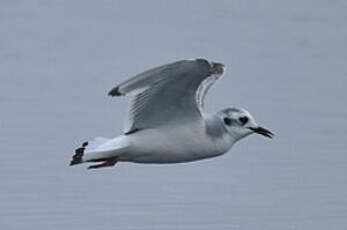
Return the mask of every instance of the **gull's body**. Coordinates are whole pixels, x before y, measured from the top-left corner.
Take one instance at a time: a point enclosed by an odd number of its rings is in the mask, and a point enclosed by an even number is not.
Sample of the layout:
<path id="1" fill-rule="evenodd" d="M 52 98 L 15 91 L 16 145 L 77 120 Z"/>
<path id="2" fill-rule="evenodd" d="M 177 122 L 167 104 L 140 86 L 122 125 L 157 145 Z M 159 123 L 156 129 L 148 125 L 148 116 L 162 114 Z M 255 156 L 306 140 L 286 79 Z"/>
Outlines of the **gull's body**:
<path id="1" fill-rule="evenodd" d="M 77 149 L 70 165 L 86 162 L 105 162 L 98 165 L 89 166 L 93 168 L 112 166 L 118 161 L 124 161 L 140 163 L 174 163 L 187 162 L 219 156 L 227 152 L 236 141 L 254 132 L 270 137 L 272 133 L 258 126 L 250 114 L 246 110 L 234 108 L 225 109 L 213 115 L 208 115 L 203 112 L 203 103 L 207 90 L 224 73 L 224 65 L 202 59 L 185 60 L 161 66 L 138 75 L 119 85 L 110 91 L 109 95 L 114 96 L 131 95 L 135 97 L 130 108 L 129 118 L 125 125 L 124 134 L 113 139 L 97 138 L 92 141 L 83 143 L 82 147 Z"/>
<path id="2" fill-rule="evenodd" d="M 188 125 L 164 126 L 160 129 L 159 133 L 157 129 L 148 129 L 134 133 L 134 134 L 121 136 L 113 140 L 114 146 L 117 147 L 118 142 L 127 143 L 128 147 L 126 153 L 120 154 L 119 161 L 127 161 L 141 163 L 176 163 L 193 161 L 217 156 L 223 154 L 230 148 L 234 141 L 227 137 L 221 129 L 221 135 L 225 135 L 225 138 L 218 138 L 217 140 L 210 136 L 206 135 L 206 130 L 200 128 L 207 124 L 198 123 L 194 124 L 192 123 Z"/>

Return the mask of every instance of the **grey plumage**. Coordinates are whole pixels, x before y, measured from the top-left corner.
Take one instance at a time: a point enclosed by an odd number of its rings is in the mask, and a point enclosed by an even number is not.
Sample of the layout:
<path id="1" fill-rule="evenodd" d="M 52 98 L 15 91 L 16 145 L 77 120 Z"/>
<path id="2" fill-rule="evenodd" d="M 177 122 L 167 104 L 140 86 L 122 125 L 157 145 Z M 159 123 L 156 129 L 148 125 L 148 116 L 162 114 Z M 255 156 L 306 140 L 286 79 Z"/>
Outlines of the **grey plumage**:
<path id="1" fill-rule="evenodd" d="M 172 63 L 155 68 L 140 74 L 117 86 L 111 90 L 109 94 L 113 96 L 122 95 L 135 95 L 131 104 L 124 132 L 127 133 L 131 132 L 135 129 L 141 130 L 141 129 L 157 127 L 163 125 L 179 120 L 181 122 L 188 122 L 192 119 L 201 118 L 201 110 L 206 93 L 210 87 L 224 71 L 215 67 L 220 63 L 211 63 L 203 59 L 196 60 L 185 60 Z M 161 111 L 157 113 L 152 113 L 152 111 Z"/>

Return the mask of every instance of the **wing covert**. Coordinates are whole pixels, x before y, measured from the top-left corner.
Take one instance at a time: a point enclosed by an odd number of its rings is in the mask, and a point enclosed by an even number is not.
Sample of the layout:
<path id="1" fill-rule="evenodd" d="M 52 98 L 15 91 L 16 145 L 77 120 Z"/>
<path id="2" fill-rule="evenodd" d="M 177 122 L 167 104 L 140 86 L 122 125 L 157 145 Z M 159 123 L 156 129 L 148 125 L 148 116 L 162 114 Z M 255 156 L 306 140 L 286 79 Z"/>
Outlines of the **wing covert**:
<path id="1" fill-rule="evenodd" d="M 214 82 L 223 74 L 224 67 L 221 63 L 211 63 L 203 59 L 197 59 L 195 60 L 185 60 L 172 63 L 155 68 L 135 76 L 114 88 L 108 94 L 112 96 L 131 95 L 136 95 L 133 99 L 129 110 L 128 119 L 125 124 L 125 133 L 129 133 L 139 129 L 151 128 L 176 122 L 189 122 L 193 120 L 201 119 L 201 110 L 203 105 L 203 101 L 207 91 Z"/>

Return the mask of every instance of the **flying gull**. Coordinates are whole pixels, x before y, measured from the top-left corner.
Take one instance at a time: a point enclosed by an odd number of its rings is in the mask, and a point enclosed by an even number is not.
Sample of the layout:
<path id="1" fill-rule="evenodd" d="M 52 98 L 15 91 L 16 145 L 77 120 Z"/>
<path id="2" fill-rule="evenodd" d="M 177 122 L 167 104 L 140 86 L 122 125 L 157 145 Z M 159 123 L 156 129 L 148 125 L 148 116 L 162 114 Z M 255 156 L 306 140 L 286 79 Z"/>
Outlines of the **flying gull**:
<path id="1" fill-rule="evenodd" d="M 266 129 L 258 125 L 250 113 L 243 108 L 226 108 L 214 114 L 207 114 L 203 111 L 204 99 L 209 88 L 221 77 L 225 70 L 224 64 L 208 61 L 204 59 L 196 59 L 194 60 L 183 60 L 161 66 L 142 73 L 120 84 L 109 91 L 109 95 L 114 97 L 127 96 L 133 96 L 133 98 L 125 125 L 124 131 L 122 135 L 112 139 L 98 137 L 91 141 L 85 142 L 77 149 L 69 165 L 74 165 L 82 163 L 99 162 L 87 168 L 91 169 L 114 166 L 118 162 L 153 163 L 174 163 L 189 162 L 219 156 L 227 152 L 239 140 L 255 132 L 271 139 L 273 134 Z"/>

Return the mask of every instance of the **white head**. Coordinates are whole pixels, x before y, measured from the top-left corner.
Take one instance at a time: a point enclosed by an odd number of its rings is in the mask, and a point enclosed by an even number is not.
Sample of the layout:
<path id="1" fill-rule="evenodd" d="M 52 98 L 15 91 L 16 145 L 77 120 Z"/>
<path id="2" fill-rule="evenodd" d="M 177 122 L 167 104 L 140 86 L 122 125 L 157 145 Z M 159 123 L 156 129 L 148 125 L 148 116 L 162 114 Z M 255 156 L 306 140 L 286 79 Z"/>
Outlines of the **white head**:
<path id="1" fill-rule="evenodd" d="M 253 117 L 249 112 L 244 109 L 240 108 L 229 108 L 223 110 L 218 113 L 218 115 L 222 120 L 224 122 L 224 126 L 228 132 L 235 140 L 236 141 L 241 139 L 251 134 L 256 133 L 260 134 L 269 138 L 273 138 L 273 133 L 272 133 L 268 130 L 258 125 Z"/>

